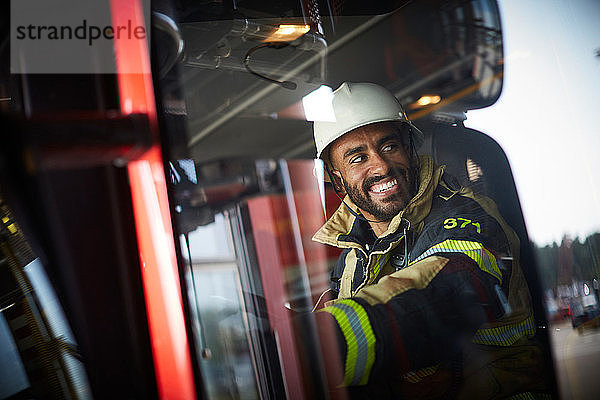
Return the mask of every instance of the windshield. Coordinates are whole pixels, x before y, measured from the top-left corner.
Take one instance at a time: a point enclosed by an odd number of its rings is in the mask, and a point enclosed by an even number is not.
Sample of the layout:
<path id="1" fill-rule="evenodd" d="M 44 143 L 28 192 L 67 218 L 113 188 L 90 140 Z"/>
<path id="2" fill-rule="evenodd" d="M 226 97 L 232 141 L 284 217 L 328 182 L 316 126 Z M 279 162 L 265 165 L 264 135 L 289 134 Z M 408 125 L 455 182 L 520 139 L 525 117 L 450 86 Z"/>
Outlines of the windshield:
<path id="1" fill-rule="evenodd" d="M 499 2 L 503 23 L 505 55 L 505 75 L 503 93 L 495 105 L 486 109 L 468 112 L 467 126 L 484 131 L 497 140 L 505 150 L 511 163 L 529 235 L 537 256 L 544 293 L 545 307 L 553 328 L 552 333 L 561 399 L 594 397 L 597 385 L 588 383 L 592 376 L 585 357 L 597 358 L 598 336 L 595 319 L 598 314 L 598 286 L 600 238 L 598 159 L 594 153 L 599 146 L 600 128 L 593 117 L 600 91 L 599 29 L 595 21 L 600 13 L 600 6 L 597 2 L 581 0 L 567 4 L 545 4 L 543 13 L 535 3 Z"/>
<path id="2" fill-rule="evenodd" d="M 330 8 L 320 13 L 316 3 L 299 13 L 280 5 L 276 12 L 240 4 L 230 15 L 222 10 L 155 10 L 157 84 L 171 182 L 177 235 L 187 288 L 196 357 L 208 397 L 262 398 L 340 396 L 369 393 L 379 381 L 369 372 L 397 368 L 398 374 L 381 378 L 407 397 L 481 394 L 490 388 L 483 371 L 508 377 L 501 384 L 502 395 L 553 393 L 566 365 L 557 356 L 564 347 L 564 324 L 585 330 L 597 315 L 598 200 L 592 153 L 598 128 L 588 123 L 594 98 L 580 96 L 572 76 L 590 77 L 586 85 L 597 85 L 598 62 L 591 33 L 595 5 L 588 1 L 583 8 L 551 9 L 541 20 L 539 6 L 487 1 L 453 2 L 411 2 L 376 12 Z M 486 297 L 482 315 L 471 314 L 473 300 L 464 287 L 448 298 L 432 292 L 440 280 L 451 287 L 462 283 L 462 262 L 473 267 L 478 295 Z M 385 101 L 373 106 L 368 89 L 357 98 L 363 83 L 376 84 L 390 94 L 402 112 L 365 123 L 361 115 L 383 113 Z M 566 27 L 576 25 L 586 38 L 587 53 L 574 49 Z M 379 135 L 395 126 L 376 123 L 394 121 L 403 137 L 396 144 Z M 355 118 L 349 128 L 334 134 L 319 126 L 338 129 L 344 118 Z M 501 366 L 499 349 L 521 361 Z M 418 283 L 411 271 L 426 271 L 433 279 Z M 343 101 L 361 104 L 344 115 L 339 110 Z M 370 161 L 381 158 L 388 169 L 380 175 Z M 447 383 L 431 393 L 426 388 L 438 378 Z M 335 370 L 341 371 L 343 384 L 332 390 Z M 516 376 L 527 370 L 531 379 L 516 384 Z M 472 372 L 480 357 L 486 360 L 479 374 Z M 560 380 L 561 394 L 575 383 Z M 339 359 L 326 352 L 341 347 Z M 319 148 L 318 135 L 331 135 Z M 369 135 L 355 131 L 369 125 Z M 408 309 L 420 317 L 407 318 Z M 556 362 L 558 378 L 550 371 Z"/>

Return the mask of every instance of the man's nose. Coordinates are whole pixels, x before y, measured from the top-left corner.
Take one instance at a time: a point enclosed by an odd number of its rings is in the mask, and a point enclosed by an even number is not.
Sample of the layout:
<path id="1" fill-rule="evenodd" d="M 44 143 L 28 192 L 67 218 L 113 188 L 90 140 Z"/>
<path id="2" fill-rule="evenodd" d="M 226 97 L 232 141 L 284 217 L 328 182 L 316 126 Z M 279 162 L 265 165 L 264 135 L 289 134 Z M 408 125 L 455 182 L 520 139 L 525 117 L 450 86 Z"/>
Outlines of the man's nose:
<path id="1" fill-rule="evenodd" d="M 371 175 L 384 175 L 388 173 L 390 166 L 388 162 L 385 158 L 380 156 L 378 153 L 373 153 L 369 158 L 370 162 L 369 167 L 369 171 Z"/>

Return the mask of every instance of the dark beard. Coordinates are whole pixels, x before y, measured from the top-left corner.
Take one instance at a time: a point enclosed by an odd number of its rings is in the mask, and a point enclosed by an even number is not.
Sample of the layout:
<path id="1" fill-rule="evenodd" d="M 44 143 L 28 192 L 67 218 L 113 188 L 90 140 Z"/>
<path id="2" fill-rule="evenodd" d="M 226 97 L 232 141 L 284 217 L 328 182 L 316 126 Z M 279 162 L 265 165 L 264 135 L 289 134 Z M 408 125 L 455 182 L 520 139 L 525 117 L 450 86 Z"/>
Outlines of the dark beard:
<path id="1" fill-rule="evenodd" d="M 349 187 L 345 180 L 343 183 L 346 192 L 352 201 L 362 210 L 369 213 L 379 221 L 389 221 L 403 209 L 408 203 L 412 195 L 412 182 L 411 175 L 406 169 L 400 169 L 396 171 L 389 171 L 385 176 L 371 177 L 367 178 L 363 183 L 362 188 L 355 186 Z M 396 178 L 399 191 L 383 200 L 384 204 L 377 204 L 370 199 L 369 188 L 374 184 L 386 178 Z"/>

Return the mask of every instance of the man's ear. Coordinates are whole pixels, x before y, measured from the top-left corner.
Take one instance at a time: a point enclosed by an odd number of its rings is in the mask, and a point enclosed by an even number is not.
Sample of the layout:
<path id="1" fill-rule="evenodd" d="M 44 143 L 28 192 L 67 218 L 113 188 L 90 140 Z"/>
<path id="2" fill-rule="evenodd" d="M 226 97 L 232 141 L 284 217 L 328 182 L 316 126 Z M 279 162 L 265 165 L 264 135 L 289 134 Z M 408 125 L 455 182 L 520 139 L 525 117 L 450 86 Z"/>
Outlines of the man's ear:
<path id="1" fill-rule="evenodd" d="M 333 184 L 338 192 L 339 192 L 344 195 L 346 194 L 345 186 L 344 186 L 343 182 L 343 178 L 339 170 L 333 170 L 332 169 L 331 174 L 333 180 Z"/>

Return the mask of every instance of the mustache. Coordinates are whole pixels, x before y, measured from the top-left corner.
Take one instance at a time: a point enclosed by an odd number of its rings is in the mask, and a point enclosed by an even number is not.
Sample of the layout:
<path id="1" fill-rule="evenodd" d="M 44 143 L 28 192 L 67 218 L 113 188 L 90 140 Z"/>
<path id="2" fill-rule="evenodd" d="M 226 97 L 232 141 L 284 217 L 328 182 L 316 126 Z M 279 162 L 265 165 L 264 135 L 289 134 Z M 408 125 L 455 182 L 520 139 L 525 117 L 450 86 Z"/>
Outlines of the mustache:
<path id="1" fill-rule="evenodd" d="M 394 168 L 396 169 L 391 169 L 384 175 L 375 176 L 367 177 L 363 183 L 363 188 L 364 192 L 368 192 L 369 188 L 373 185 L 380 181 L 390 178 L 395 178 L 400 183 L 401 180 L 404 180 L 405 184 L 409 182 L 409 170 L 402 168 Z"/>

